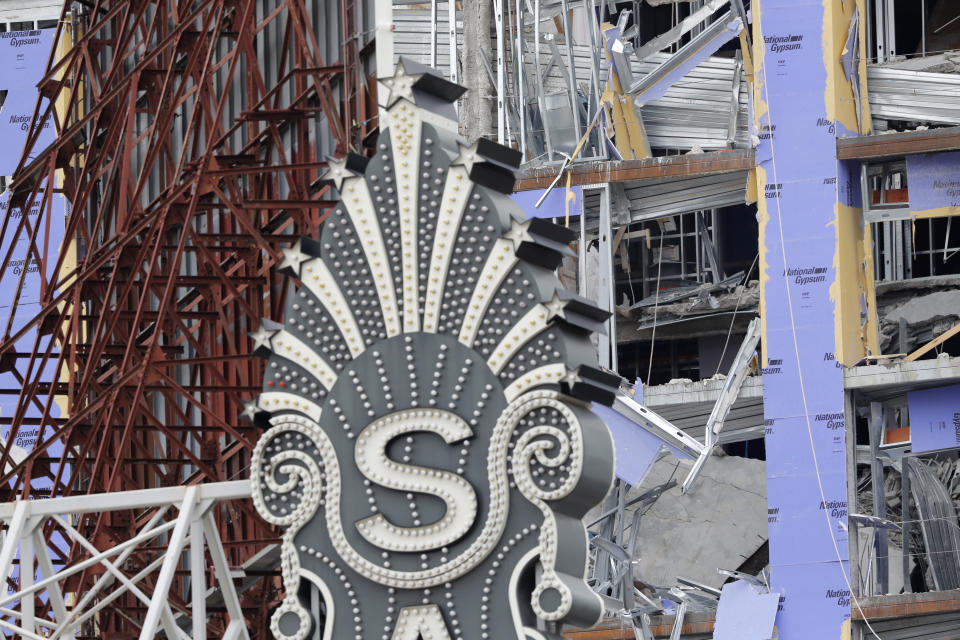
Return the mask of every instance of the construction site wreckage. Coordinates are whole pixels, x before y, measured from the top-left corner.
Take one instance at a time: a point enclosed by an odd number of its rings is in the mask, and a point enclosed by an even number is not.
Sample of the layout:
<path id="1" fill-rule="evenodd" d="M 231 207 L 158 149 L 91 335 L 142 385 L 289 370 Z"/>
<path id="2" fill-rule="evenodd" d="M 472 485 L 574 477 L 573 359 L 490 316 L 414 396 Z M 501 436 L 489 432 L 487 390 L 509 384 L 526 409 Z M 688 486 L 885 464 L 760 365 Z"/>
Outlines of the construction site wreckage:
<path id="1" fill-rule="evenodd" d="M 960 226 L 960 16 L 957 0 L 425 0 L 138 0 L 0 0 L 0 518 L 1 632 L 17 638 L 502 639 L 760 640 L 960 638 Z"/>

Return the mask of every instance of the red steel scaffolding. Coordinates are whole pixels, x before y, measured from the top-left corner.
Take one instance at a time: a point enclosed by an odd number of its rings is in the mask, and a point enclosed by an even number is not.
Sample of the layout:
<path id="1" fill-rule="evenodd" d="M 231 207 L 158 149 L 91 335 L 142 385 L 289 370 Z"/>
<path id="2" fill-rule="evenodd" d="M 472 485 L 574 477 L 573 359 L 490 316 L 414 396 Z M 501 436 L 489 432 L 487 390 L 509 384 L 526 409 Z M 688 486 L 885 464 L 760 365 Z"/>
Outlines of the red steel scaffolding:
<path id="1" fill-rule="evenodd" d="M 11 186 L 11 209 L 40 205 L 38 214 L 4 220 L 0 280 L 24 259 L 37 260 L 42 281 L 39 306 L 14 305 L 0 343 L 0 369 L 17 382 L 0 392 L 17 396 L 16 413 L 0 417 L 8 435 L 0 460 L 2 500 L 35 497 L 41 479 L 55 497 L 246 478 L 249 456 L 261 430 L 242 418 L 243 404 L 259 391 L 264 363 L 251 355 L 250 333 L 263 317 L 280 318 L 287 285 L 277 269 L 283 247 L 302 235 L 314 235 L 332 205 L 330 187 L 320 181 L 327 155 L 359 150 L 376 127 L 376 99 L 360 58 L 372 53 L 352 25 L 358 23 L 353 0 L 323 2 L 264 0 L 131 1 L 99 0 L 66 4 L 45 75 L 27 147 Z M 275 541 L 276 533 L 259 520 L 250 503 L 236 500 L 216 513 L 231 565 L 241 568 Z M 252 637 L 270 637 L 267 623 L 278 585 L 274 566 L 248 568 L 242 600 Z M 103 612 L 88 637 L 135 638 L 145 608 L 136 598 L 125 596 Z M 78 523 L 86 538 L 114 544 L 130 537 L 152 512 L 102 515 Z M 55 197 L 62 194 L 71 204 L 61 252 L 37 242 L 37 231 L 51 218 Z M 57 140 L 45 149 L 33 148 L 47 114 L 55 118 Z M 28 430 L 38 434 L 22 462 L 11 459 L 11 446 Z M 85 551 L 50 540 L 56 562 L 77 562 Z M 189 612 L 189 597 L 176 585 L 170 595 L 174 611 Z M 77 574 L 71 588 L 80 594 L 97 576 L 90 570 Z M 152 559 L 134 556 L 124 569 L 133 573 Z M 330 57 L 329 33 L 338 35 L 337 57 Z M 224 630 L 214 615 L 208 623 L 213 637 Z M 18 294 L 29 269 L 20 269 Z"/>

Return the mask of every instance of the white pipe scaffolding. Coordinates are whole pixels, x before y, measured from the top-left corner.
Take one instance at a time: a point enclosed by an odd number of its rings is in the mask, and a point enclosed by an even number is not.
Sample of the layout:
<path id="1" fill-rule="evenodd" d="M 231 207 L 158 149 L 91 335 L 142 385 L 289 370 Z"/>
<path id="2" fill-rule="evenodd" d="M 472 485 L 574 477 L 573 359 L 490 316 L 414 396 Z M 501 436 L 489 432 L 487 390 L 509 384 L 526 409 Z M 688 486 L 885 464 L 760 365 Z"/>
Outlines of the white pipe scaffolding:
<path id="1" fill-rule="evenodd" d="M 0 627 L 26 638 L 45 640 L 74 637 L 79 626 L 125 593 L 129 593 L 148 606 L 141 628 L 140 639 L 154 638 L 161 629 L 167 638 L 203 640 L 206 635 L 205 598 L 211 585 L 220 590 L 230 620 L 224 638 L 249 638 L 237 594 L 212 512 L 212 507 L 221 501 L 251 498 L 252 488 L 248 480 L 221 483 L 77 496 L 0 504 L 0 519 L 7 527 L 0 550 L 0 575 L 10 577 L 15 566 L 26 567 L 38 566 L 43 579 L 34 582 L 33 571 L 21 572 L 21 590 L 0 597 L 0 613 L 16 621 L 0 620 Z M 134 537 L 103 549 L 87 538 L 72 524 L 82 514 L 143 509 L 159 509 Z M 52 528 L 79 545 L 91 555 L 82 561 L 62 567 L 53 565 L 42 531 Z M 189 558 L 189 576 L 193 607 L 190 612 L 193 621 L 176 620 L 167 594 L 185 558 Z M 119 569 L 140 546 L 168 533 L 164 553 L 131 578 Z M 99 565 L 106 571 L 81 598 L 67 598 L 63 588 L 67 579 L 84 570 Z M 37 617 L 35 603 L 46 598 L 51 604 L 53 620 Z M 208 586 L 203 559 L 205 548 L 213 562 L 215 583 Z M 145 591 L 145 579 L 156 574 L 152 591 Z M 172 509 L 176 509 L 176 516 L 167 520 Z"/>

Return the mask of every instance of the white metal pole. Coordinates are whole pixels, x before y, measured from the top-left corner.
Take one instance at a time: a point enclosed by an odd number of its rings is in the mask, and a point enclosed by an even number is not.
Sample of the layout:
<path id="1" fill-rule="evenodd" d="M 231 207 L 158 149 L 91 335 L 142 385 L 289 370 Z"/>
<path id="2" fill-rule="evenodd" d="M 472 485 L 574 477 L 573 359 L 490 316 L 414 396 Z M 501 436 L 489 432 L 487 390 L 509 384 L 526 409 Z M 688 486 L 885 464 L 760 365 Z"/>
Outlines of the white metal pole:
<path id="1" fill-rule="evenodd" d="M 881 62 L 885 61 L 886 57 L 885 42 L 886 26 L 886 22 L 884 18 L 885 12 L 885 0 L 876 0 L 875 5 L 875 16 L 874 25 L 876 61 Z"/>
<path id="2" fill-rule="evenodd" d="M 30 504 L 28 501 L 17 500 L 15 504 L 13 515 L 4 538 L 2 549 L 0 549 L 0 583 L 5 584 L 7 579 L 11 573 L 13 560 L 23 528 L 25 524 Z"/>
<path id="3" fill-rule="evenodd" d="M 448 27 L 449 49 L 450 79 L 452 83 L 458 83 L 459 74 L 458 73 L 458 53 L 457 34 L 456 11 L 456 4 L 455 0 L 448 0 Z"/>
<path id="4" fill-rule="evenodd" d="M 586 228 L 585 230 L 586 218 L 586 208 L 583 202 L 585 191 L 582 189 L 580 193 L 580 208 L 579 219 L 580 223 L 578 247 L 578 294 L 584 298 L 588 297 L 586 261 L 587 257 Z"/>
<path id="5" fill-rule="evenodd" d="M 193 635 L 193 640 L 206 640 L 206 575 L 204 559 L 204 541 L 201 521 L 196 520 L 191 523 L 190 532 L 190 554 L 191 588 Z"/>
<path id="6" fill-rule="evenodd" d="M 610 213 L 611 201 L 610 184 L 600 185 L 599 240 L 599 290 L 598 301 L 600 308 L 610 312 L 606 334 L 598 335 L 599 355 L 599 364 L 611 371 L 617 371 L 616 327 L 615 316 L 615 291 L 611 217 Z"/>
<path id="7" fill-rule="evenodd" d="M 213 564 L 215 575 L 221 589 L 221 594 L 228 612 L 232 621 L 243 620 L 243 616 L 238 595 L 235 590 L 229 571 L 225 554 L 211 513 L 208 512 L 203 518 L 203 526 L 208 548 Z M 241 632 L 243 638 L 249 639 L 246 627 L 242 625 Z"/>
<path id="8" fill-rule="evenodd" d="M 375 0 L 374 10 L 375 14 L 376 61 L 378 84 L 378 101 L 380 109 L 380 126 L 382 131 L 384 126 L 385 100 L 390 91 L 382 84 L 381 79 L 393 76 L 394 64 L 393 8 L 392 0 Z"/>
<path id="9" fill-rule="evenodd" d="M 43 578 L 49 578 L 53 576 L 55 572 L 46 544 L 39 529 L 34 529 L 32 536 L 39 569 Z M 48 590 L 49 599 L 57 621 L 65 621 L 68 616 L 66 605 L 59 584 L 53 583 Z M 75 634 L 71 631 L 60 637 L 73 638 Z"/>
<path id="10" fill-rule="evenodd" d="M 31 525 L 36 526 L 37 522 L 31 522 L 25 529 L 20 541 L 20 563 L 19 568 L 21 588 L 28 591 L 33 584 L 35 574 L 34 565 L 34 549 Z M 22 599 L 20 603 L 21 615 L 21 627 L 31 633 L 36 633 L 35 614 L 35 594 L 31 593 Z"/>
<path id="11" fill-rule="evenodd" d="M 149 607 L 141 631 L 140 640 L 151 640 L 155 635 L 163 607 L 167 602 L 167 596 L 180 560 L 180 555 L 184 547 L 196 501 L 197 486 L 190 486 L 187 490 L 183 501 L 180 506 L 180 512 L 168 543 L 165 558 L 160 570 Z"/>
<path id="12" fill-rule="evenodd" d="M 926 0 L 921 0 L 921 54 L 924 58 L 926 55 L 926 15 L 925 4 Z"/>

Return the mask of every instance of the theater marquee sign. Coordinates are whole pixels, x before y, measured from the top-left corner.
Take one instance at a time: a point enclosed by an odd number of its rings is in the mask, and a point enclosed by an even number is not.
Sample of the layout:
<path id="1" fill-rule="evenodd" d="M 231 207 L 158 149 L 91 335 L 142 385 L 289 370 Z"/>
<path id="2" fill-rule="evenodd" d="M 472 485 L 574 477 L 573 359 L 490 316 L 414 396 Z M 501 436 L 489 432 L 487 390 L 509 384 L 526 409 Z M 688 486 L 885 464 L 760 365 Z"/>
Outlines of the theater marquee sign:
<path id="1" fill-rule="evenodd" d="M 268 427 L 252 458 L 256 509 L 270 522 L 284 528 L 281 570 L 287 595 L 271 621 L 278 640 L 354 638 L 360 640 L 544 639 L 557 637 L 563 625 L 592 626 L 602 614 L 601 601 L 584 582 L 588 548 L 581 517 L 606 494 L 613 477 L 612 443 L 604 424 L 588 410 L 590 401 L 611 403 L 617 379 L 596 369 L 590 336 L 606 315 L 561 290 L 553 272 L 568 249 L 568 231 L 543 220 L 525 220 L 510 198 L 516 153 L 484 140 L 468 145 L 456 136 L 452 105 L 463 89 L 404 60 L 390 80 L 388 119 L 371 160 L 353 156 L 331 163 L 327 175 L 342 196 L 317 241 L 304 238 L 285 252 L 283 267 L 300 285 L 288 296 L 283 325 L 266 322 L 253 334 L 257 354 L 269 358 L 261 396 L 247 407 L 247 416 Z"/>

